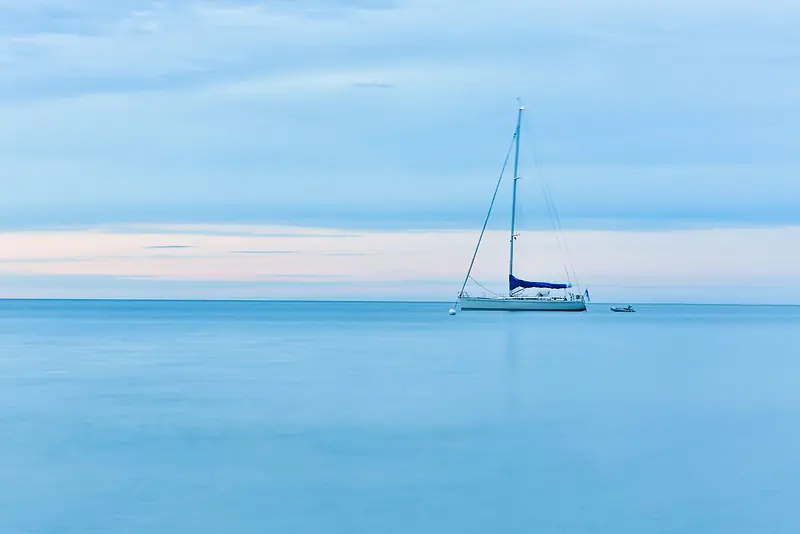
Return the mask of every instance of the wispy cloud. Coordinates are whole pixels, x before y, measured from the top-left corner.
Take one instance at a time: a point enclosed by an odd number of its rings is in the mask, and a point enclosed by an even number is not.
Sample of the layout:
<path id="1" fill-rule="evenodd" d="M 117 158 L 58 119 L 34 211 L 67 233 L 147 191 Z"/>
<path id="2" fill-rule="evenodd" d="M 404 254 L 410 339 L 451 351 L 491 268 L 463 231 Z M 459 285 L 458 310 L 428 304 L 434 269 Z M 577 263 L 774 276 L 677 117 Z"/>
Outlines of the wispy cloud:
<path id="1" fill-rule="evenodd" d="M 141 222 L 208 223 L 263 223 L 344 228 L 472 228 L 482 213 L 512 129 L 517 95 L 528 104 L 529 122 L 523 136 L 523 185 L 528 196 L 536 191 L 532 147 L 551 182 L 566 224 L 575 228 L 616 228 L 714 226 L 798 224 L 800 109 L 796 95 L 800 74 L 791 60 L 799 55 L 800 14 L 795 1 L 769 0 L 760 3 L 680 0 L 645 2 L 567 0 L 563 2 L 367 0 L 313 1 L 186 0 L 171 2 L 144 0 L 0 0 L 0 145 L 4 148 L 0 227 L 34 227 Z M 543 213 L 530 196 L 528 214 Z"/>
<path id="2" fill-rule="evenodd" d="M 272 237 L 197 232 L 193 255 L 151 255 L 140 245 L 153 235 L 90 230 L 57 232 L 0 232 L 0 279 L 12 280 L 16 277 L 92 277 L 105 279 L 103 293 L 94 292 L 88 284 L 81 296 L 107 296 L 115 286 L 120 292 L 115 296 L 128 296 L 127 284 L 114 285 L 114 280 L 128 279 L 159 281 L 150 286 L 138 286 L 138 291 L 159 288 L 160 294 L 224 297 L 224 288 L 238 288 L 230 296 L 242 296 L 243 287 L 260 287 L 258 296 L 285 296 L 288 286 L 303 285 L 302 294 L 309 298 L 327 298 L 324 287 L 304 284 L 336 280 L 339 293 L 351 289 L 353 297 L 395 298 L 394 288 L 402 286 L 413 298 L 448 299 L 459 287 L 477 236 L 475 231 L 401 232 L 366 232 L 352 239 Z M 664 301 L 670 290 L 685 300 L 761 300 L 784 302 L 800 299 L 800 252 L 789 244 L 800 241 L 800 227 L 779 228 L 629 232 L 625 231 L 572 231 L 565 234 L 580 282 L 590 285 L 596 298 L 610 298 L 634 294 L 647 301 L 648 294 Z M 573 276 L 562 269 L 566 257 L 551 232 L 524 232 L 517 243 L 518 275 L 557 280 Z M 504 231 L 488 231 L 472 276 L 484 285 L 502 292 L 507 265 L 508 234 Z M 721 288 L 745 287 L 750 296 L 733 293 L 723 299 Z M 0 296 L 20 296 L 12 287 L 0 284 Z M 230 255 L 230 250 L 292 253 Z M 315 229 L 296 228 L 293 234 L 316 233 Z"/>
<path id="3" fill-rule="evenodd" d="M 278 255 L 297 254 L 296 251 L 268 250 L 240 250 L 238 251 L 231 251 L 230 254 L 258 255 Z"/>
<path id="4" fill-rule="evenodd" d="M 373 255 L 375 254 L 365 253 L 339 253 L 334 252 L 330 253 L 321 253 L 316 255 L 327 256 L 346 257 L 359 256 L 368 256 Z"/>
<path id="5" fill-rule="evenodd" d="M 353 87 L 360 89 L 390 89 L 394 87 L 394 85 L 389 83 L 373 82 L 356 82 L 350 85 Z"/>

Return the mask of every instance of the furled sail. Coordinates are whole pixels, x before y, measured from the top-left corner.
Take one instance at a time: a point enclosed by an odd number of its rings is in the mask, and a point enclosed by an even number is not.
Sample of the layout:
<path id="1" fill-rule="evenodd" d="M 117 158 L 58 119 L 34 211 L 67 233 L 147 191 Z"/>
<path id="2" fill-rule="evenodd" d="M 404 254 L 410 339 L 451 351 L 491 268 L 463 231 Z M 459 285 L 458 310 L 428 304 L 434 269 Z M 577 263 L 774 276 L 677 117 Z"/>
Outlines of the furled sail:
<path id="1" fill-rule="evenodd" d="M 554 289 L 567 289 L 572 287 L 572 284 L 566 284 L 542 282 L 536 282 L 521 280 L 512 275 L 509 275 L 509 282 L 510 292 L 518 288 L 531 288 Z"/>

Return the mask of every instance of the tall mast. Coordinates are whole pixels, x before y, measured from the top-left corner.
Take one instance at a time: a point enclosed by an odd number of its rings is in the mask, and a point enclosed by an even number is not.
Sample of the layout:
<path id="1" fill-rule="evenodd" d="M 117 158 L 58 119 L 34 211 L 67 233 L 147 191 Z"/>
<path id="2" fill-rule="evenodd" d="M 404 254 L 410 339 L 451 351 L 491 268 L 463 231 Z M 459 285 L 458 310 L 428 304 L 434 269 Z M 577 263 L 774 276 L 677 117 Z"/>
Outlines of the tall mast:
<path id="1" fill-rule="evenodd" d="M 511 228 L 510 249 L 509 275 L 513 275 L 514 253 L 515 229 L 516 208 L 517 182 L 519 179 L 518 172 L 519 152 L 521 128 L 521 122 L 524 106 L 520 106 L 518 113 L 518 119 L 515 136 L 516 142 L 515 150 L 513 187 L 512 204 Z"/>

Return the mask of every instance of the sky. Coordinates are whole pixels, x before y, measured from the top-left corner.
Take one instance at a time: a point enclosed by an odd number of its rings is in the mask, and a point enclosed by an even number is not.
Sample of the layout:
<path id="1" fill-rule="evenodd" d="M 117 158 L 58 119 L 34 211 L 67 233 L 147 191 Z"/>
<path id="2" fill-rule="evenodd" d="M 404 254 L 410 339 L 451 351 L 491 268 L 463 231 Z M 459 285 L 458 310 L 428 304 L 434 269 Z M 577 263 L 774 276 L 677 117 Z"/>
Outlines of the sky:
<path id="1" fill-rule="evenodd" d="M 554 248 L 540 184 L 547 184 L 555 200 L 577 274 L 599 299 L 717 302 L 800 302 L 800 149 L 800 4 L 788 1 L 635 1 L 403 0 L 114 0 L 0 0 L 0 297 L 450 299 L 458 290 L 513 132 L 519 97 L 526 107 L 521 150 L 521 278 L 559 278 L 564 255 Z M 483 283 L 500 289 L 504 280 L 511 182 L 504 181 L 479 263 Z"/>

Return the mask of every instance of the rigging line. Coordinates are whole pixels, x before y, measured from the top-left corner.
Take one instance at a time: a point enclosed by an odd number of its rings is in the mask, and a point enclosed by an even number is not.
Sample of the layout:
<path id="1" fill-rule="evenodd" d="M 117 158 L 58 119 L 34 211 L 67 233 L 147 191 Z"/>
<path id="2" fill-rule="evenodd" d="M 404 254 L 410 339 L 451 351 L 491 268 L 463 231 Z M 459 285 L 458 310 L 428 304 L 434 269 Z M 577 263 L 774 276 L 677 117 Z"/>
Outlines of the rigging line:
<path id="1" fill-rule="evenodd" d="M 554 206 L 552 200 L 548 194 L 548 190 L 544 184 L 540 184 L 546 207 L 550 223 L 553 230 L 553 234 L 564 265 L 565 272 L 568 282 L 571 282 L 569 270 L 567 268 L 568 259 L 567 256 L 562 238 L 558 231 L 558 228 L 555 221 L 557 216 L 554 212 Z M 539 173 L 539 169 L 537 167 L 537 173 Z"/>
<path id="2" fill-rule="evenodd" d="M 569 266 L 576 283 L 579 289 L 581 287 L 574 267 L 574 262 L 566 239 L 558 212 L 552 194 L 548 186 L 546 184 L 545 189 L 554 213 L 557 227 L 563 243 L 564 250 L 566 254 Z"/>
<path id="3" fill-rule="evenodd" d="M 542 190 L 546 205 L 547 205 L 551 220 L 551 224 L 553 228 L 555 237 L 559 250 L 562 255 L 562 259 L 565 263 L 564 267 L 565 273 L 569 282 L 572 282 L 570 275 L 569 268 L 571 268 L 571 261 L 565 240 L 560 230 L 560 224 L 557 223 L 559 220 L 554 201 L 550 192 L 546 185 L 542 185 Z"/>
<path id="4" fill-rule="evenodd" d="M 539 162 L 535 151 L 532 147 L 531 151 L 537 175 L 540 177 L 540 183 L 545 201 L 545 204 L 553 231 L 557 247 L 561 256 L 567 282 L 572 283 L 573 277 L 578 285 L 577 276 L 572 265 L 572 261 L 567 247 L 565 238 L 559 234 L 560 224 L 560 219 L 556 210 L 554 201 L 548 190 L 546 180 L 540 168 Z M 523 123 L 521 126 L 526 129 L 526 135 L 530 133 L 530 138 L 535 141 L 535 137 L 531 131 L 527 127 L 527 123 Z M 573 273 L 572 278 L 568 269 L 572 269 Z M 518 102 L 523 105 L 522 100 L 518 97 Z M 558 221 L 558 228 L 554 221 Z"/>
<path id="5" fill-rule="evenodd" d="M 539 162 L 535 150 L 532 153 L 534 163 L 537 173 L 540 177 L 546 204 L 549 212 L 556 236 L 556 240 L 560 250 L 565 256 L 575 282 L 579 289 L 581 288 L 574 266 L 574 263 L 566 240 L 563 236 L 563 229 L 559 215 L 546 178 L 541 170 Z M 535 139 L 533 133 L 529 131 L 526 124 L 522 125 L 526 129 L 526 133 L 531 139 Z M 569 278 L 569 271 L 566 276 Z M 565 270 L 568 268 L 565 264 Z"/>
<path id="6" fill-rule="evenodd" d="M 513 148 L 518 133 L 516 130 L 513 136 L 498 179 L 492 198 L 475 250 L 466 276 L 463 283 L 456 302 L 453 309 L 455 309 L 463 293 L 467 283 L 471 276 L 471 272 L 473 268 L 483 237 L 485 233 L 494 204 Z"/>
<path id="7" fill-rule="evenodd" d="M 553 196 L 546 179 L 543 177 L 543 190 L 548 202 L 552 208 L 557 229 L 557 235 L 563 248 L 563 252 L 566 256 L 567 263 L 574 279 L 576 284 L 580 289 L 580 283 L 575 270 L 572 258 L 563 229 Z"/>
<path id="8" fill-rule="evenodd" d="M 568 282 L 572 283 L 568 266 L 572 271 L 577 284 L 577 277 L 571 264 L 572 262 L 566 242 L 566 239 L 558 232 L 561 227 L 560 219 L 548 187 L 547 181 L 541 169 L 535 150 L 532 149 L 532 157 L 537 174 L 540 179 L 540 183 L 549 219 L 554 233 L 554 237 L 563 263 L 566 277 Z M 530 134 L 530 138 L 535 141 L 535 136 L 528 128 L 526 122 L 521 126 L 526 129 L 526 134 Z M 518 97 L 517 100 L 521 102 Z"/>
<path id="9" fill-rule="evenodd" d="M 551 225 L 559 253 L 560 253 L 567 282 L 571 284 L 573 279 L 567 267 L 568 259 L 555 225 L 553 221 L 554 217 L 546 195 L 543 188 L 543 193 L 545 197 L 545 205 L 547 209 L 550 223 Z M 518 227 L 524 227 L 526 222 L 524 207 L 524 197 L 518 200 L 517 211 L 518 213 L 517 218 L 519 222 Z"/>
<path id="10" fill-rule="evenodd" d="M 537 173 L 540 178 L 540 185 L 545 202 L 549 221 L 553 230 L 553 234 L 562 260 L 566 278 L 569 283 L 573 282 L 569 272 L 568 265 L 570 262 L 565 245 L 556 225 L 557 213 L 552 199 L 546 186 L 546 183 L 542 175 L 536 155 L 534 150 L 533 158 Z"/>
<path id="11" fill-rule="evenodd" d="M 490 289 L 483 285 L 472 277 L 470 276 L 469 275 L 469 279 L 473 281 L 478 286 L 486 291 L 491 294 L 498 297 L 502 297 L 503 296 L 499 294 Z"/>

